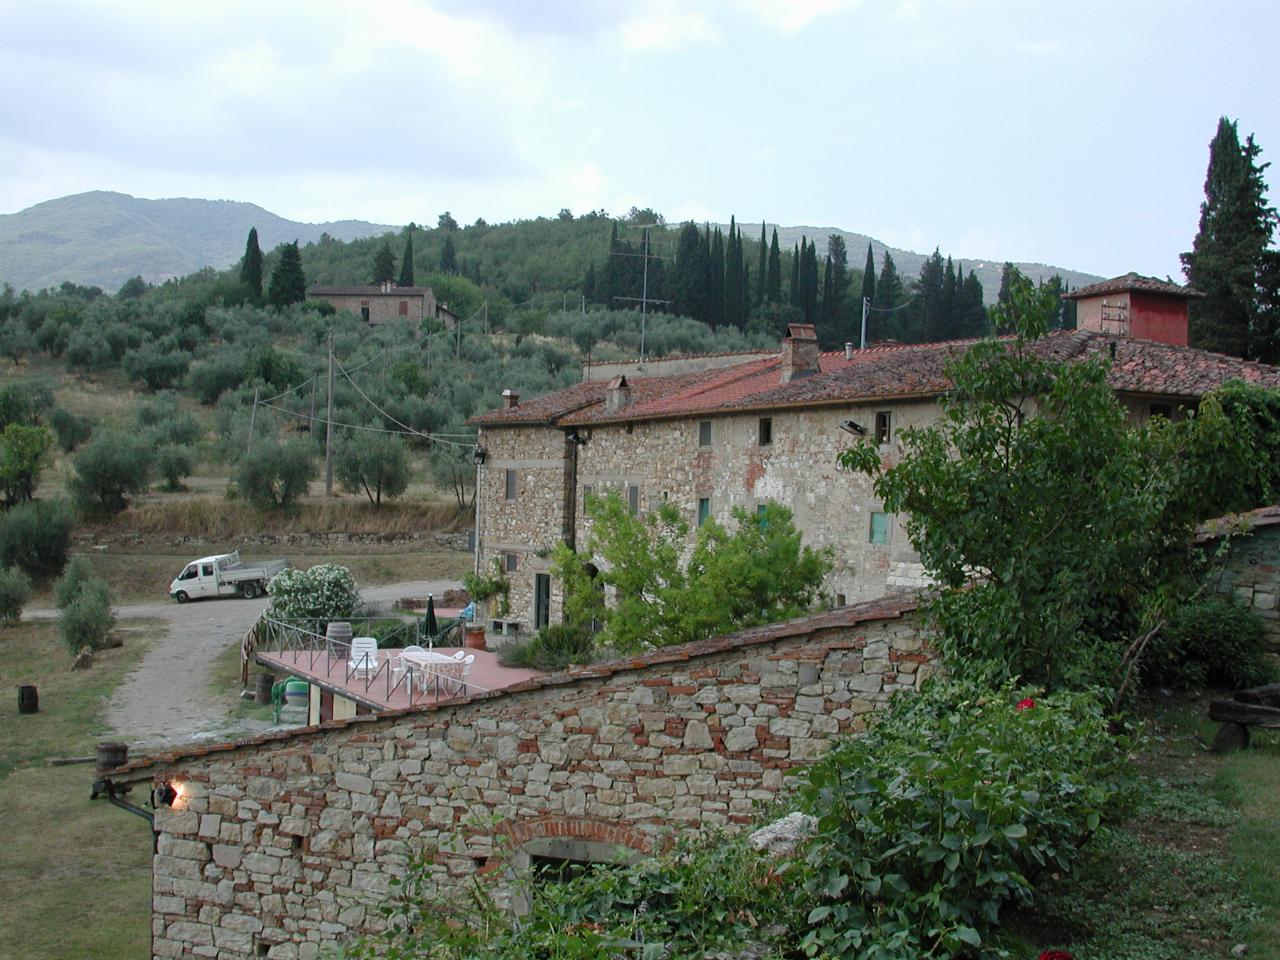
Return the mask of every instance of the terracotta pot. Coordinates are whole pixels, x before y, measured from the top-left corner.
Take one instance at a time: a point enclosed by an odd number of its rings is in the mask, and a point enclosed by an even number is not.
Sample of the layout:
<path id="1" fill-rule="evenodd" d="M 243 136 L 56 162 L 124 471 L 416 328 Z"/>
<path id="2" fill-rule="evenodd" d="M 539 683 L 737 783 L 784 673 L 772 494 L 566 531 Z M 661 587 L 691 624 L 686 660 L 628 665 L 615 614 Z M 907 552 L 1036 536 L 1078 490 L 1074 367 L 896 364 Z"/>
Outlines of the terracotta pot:
<path id="1" fill-rule="evenodd" d="M 464 644 L 466 648 L 485 651 L 486 645 L 485 627 L 481 624 L 468 624 L 465 629 L 465 633 Z"/>

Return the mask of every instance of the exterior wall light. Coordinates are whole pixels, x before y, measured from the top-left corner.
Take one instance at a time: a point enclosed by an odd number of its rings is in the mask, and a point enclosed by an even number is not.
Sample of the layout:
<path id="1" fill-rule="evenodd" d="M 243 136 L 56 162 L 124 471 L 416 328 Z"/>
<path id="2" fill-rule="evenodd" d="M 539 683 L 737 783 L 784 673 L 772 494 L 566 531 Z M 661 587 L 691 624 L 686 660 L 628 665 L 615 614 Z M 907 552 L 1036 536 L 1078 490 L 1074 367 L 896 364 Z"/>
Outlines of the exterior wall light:
<path id="1" fill-rule="evenodd" d="M 158 809 L 162 807 L 172 807 L 178 799 L 179 793 L 175 786 L 169 783 L 163 783 L 152 791 L 152 804 L 153 808 Z"/>
<path id="2" fill-rule="evenodd" d="M 840 429 L 852 435 L 862 436 L 866 434 L 866 428 L 850 419 L 842 421 L 839 425 Z"/>
<path id="3" fill-rule="evenodd" d="M 479 466 L 485 463 L 487 456 L 487 451 L 477 443 L 473 449 L 472 454 L 472 460 L 475 465 Z"/>

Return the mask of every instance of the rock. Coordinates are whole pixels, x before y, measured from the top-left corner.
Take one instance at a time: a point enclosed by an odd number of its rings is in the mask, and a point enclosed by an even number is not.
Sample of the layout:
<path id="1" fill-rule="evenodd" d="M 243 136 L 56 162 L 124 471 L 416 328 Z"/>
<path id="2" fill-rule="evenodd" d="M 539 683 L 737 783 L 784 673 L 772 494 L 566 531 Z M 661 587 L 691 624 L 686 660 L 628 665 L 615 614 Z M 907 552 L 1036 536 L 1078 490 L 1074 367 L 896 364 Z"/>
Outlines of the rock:
<path id="1" fill-rule="evenodd" d="M 1247 944 L 1243 943 L 1237 943 L 1231 950 L 1232 955 L 1238 957 L 1242 957 L 1246 955 L 1249 949 Z"/>
<path id="2" fill-rule="evenodd" d="M 79 670 L 88 669 L 92 667 L 94 660 L 94 653 L 91 647 L 85 646 L 76 654 L 72 664 L 72 670 Z"/>
<path id="3" fill-rule="evenodd" d="M 817 818 L 800 812 L 794 812 L 757 830 L 748 836 L 748 841 L 755 849 L 765 851 L 778 856 L 786 856 L 792 854 L 800 842 L 812 833 L 817 823 Z"/>

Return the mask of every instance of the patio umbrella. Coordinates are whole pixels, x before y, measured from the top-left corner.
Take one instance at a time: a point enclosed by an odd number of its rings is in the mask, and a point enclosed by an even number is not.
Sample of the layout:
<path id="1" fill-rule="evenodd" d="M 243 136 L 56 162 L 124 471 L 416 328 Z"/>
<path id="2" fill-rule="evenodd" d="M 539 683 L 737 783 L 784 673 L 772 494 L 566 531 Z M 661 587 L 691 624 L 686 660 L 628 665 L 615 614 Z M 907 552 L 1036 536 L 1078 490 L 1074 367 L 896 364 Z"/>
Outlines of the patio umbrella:
<path id="1" fill-rule="evenodd" d="M 429 595 L 428 598 L 425 620 L 425 628 L 428 636 L 434 637 L 438 634 L 439 629 L 435 611 L 433 595 Z"/>

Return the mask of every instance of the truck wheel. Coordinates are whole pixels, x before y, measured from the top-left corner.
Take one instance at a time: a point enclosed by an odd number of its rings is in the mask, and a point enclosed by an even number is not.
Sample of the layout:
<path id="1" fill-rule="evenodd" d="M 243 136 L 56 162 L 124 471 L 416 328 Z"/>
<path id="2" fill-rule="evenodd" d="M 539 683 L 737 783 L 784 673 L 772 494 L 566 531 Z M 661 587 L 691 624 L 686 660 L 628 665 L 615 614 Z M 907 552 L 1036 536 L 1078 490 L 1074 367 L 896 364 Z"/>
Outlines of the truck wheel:
<path id="1" fill-rule="evenodd" d="M 254 582 L 250 581 L 242 584 L 241 589 L 242 596 L 247 599 L 253 599 L 258 596 L 258 585 Z"/>
<path id="2" fill-rule="evenodd" d="M 189 598 L 188 594 L 184 591 L 179 591 L 175 593 L 175 598 L 180 605 L 188 602 Z"/>

